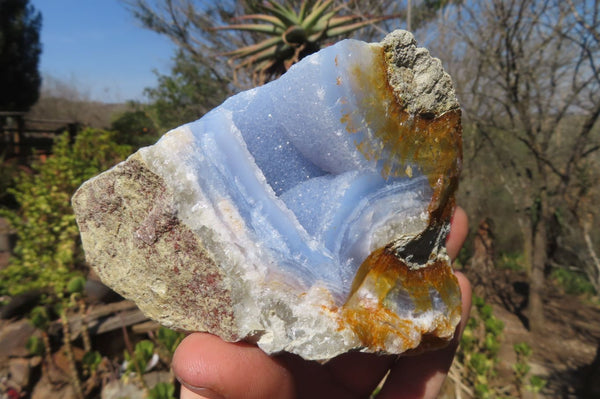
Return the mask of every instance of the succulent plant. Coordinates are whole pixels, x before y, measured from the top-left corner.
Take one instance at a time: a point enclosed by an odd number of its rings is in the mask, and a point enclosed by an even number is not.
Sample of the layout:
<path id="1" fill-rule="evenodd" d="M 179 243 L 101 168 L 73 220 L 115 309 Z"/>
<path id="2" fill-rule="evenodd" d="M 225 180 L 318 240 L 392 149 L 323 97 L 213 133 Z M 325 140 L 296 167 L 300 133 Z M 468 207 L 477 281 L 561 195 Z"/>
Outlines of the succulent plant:
<path id="1" fill-rule="evenodd" d="M 233 30 L 264 34 L 269 37 L 254 44 L 242 47 L 224 54 L 230 57 L 229 63 L 236 64 L 235 72 L 243 68 L 251 68 L 254 83 L 260 85 L 271 79 L 279 76 L 288 70 L 290 66 L 306 56 L 315 52 L 328 44 L 329 39 L 341 37 L 366 26 L 393 17 L 389 16 L 372 17 L 366 18 L 360 15 L 341 15 L 346 4 L 334 6 L 334 0 L 302 0 L 298 6 L 288 0 L 282 3 L 272 0 L 251 4 L 249 8 L 254 13 L 241 16 L 235 19 L 241 23 L 218 27 L 217 30 Z"/>

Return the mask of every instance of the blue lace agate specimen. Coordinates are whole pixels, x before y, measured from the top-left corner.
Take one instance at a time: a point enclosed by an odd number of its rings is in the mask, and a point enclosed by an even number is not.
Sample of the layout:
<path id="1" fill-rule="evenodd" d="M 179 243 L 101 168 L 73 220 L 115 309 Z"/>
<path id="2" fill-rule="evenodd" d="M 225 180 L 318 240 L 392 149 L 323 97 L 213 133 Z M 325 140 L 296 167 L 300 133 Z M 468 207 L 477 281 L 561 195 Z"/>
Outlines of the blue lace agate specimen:
<path id="1" fill-rule="evenodd" d="M 87 258 L 105 283 L 132 300 L 149 316 L 167 326 L 192 331 L 207 331 L 232 341 L 244 339 L 256 343 L 267 352 L 289 351 L 310 359 L 326 360 L 350 350 L 394 353 L 440 346 L 449 340 L 460 317 L 460 293 L 444 247 L 460 168 L 461 150 L 460 113 L 450 79 L 439 61 L 417 46 L 410 32 L 396 31 L 375 45 L 347 39 L 302 60 L 276 81 L 232 97 L 200 119 L 166 133 L 155 145 L 142 149 L 121 164 L 85 183 L 72 198 Z"/>

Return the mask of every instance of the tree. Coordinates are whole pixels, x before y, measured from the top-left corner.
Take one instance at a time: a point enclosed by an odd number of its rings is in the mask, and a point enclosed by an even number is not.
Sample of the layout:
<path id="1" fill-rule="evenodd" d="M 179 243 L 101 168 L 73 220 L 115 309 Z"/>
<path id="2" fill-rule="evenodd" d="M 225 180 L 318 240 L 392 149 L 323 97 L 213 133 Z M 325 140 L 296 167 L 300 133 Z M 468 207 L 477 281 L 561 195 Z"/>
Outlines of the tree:
<path id="1" fill-rule="evenodd" d="M 128 145 L 135 149 L 152 144 L 158 139 L 159 135 L 154 122 L 144 107 L 135 104 L 131 104 L 130 109 L 119 114 L 111 123 L 110 130 L 116 133 L 113 140 L 117 143 Z"/>
<path id="2" fill-rule="evenodd" d="M 170 75 L 162 75 L 158 77 L 159 82 L 157 88 L 147 88 L 145 93 L 152 102 L 148 107 L 148 112 L 159 129 L 163 131 L 174 128 L 182 124 L 198 119 L 211 109 L 220 104 L 231 92 L 229 87 L 220 80 L 211 69 L 200 63 L 194 62 L 191 58 L 190 54 L 186 54 L 183 50 L 179 50 L 174 62 Z"/>
<path id="3" fill-rule="evenodd" d="M 600 292 L 600 257 L 597 253 L 591 236 L 594 220 L 600 216 L 597 211 L 598 193 L 591 189 L 600 186 L 600 178 L 597 172 L 594 176 L 590 171 L 600 171 L 600 159 L 596 156 L 585 161 L 588 170 L 584 171 L 584 175 L 578 188 L 578 195 L 570 196 L 570 209 L 578 224 L 588 256 L 585 265 L 585 271 L 597 292 Z M 576 23 L 576 28 L 570 37 L 579 48 L 581 52 L 585 54 L 584 59 L 591 71 L 591 75 L 595 78 L 597 87 L 600 86 L 600 74 L 597 56 L 600 46 L 600 7 L 597 0 L 593 4 L 589 2 L 577 2 L 577 4 L 572 0 L 567 0 L 570 12 Z M 597 104 L 595 108 L 588 110 L 588 118 L 584 124 L 584 135 L 580 137 L 581 143 L 578 145 L 586 145 L 586 136 L 591 136 L 594 126 L 599 118 L 600 104 Z M 596 140 L 590 143 L 596 146 L 586 150 L 591 153 L 597 151 L 600 140 Z M 581 155 L 588 157 L 587 152 Z"/>
<path id="4" fill-rule="evenodd" d="M 241 60 L 235 69 L 246 68 L 252 69 L 253 82 L 262 84 L 285 73 L 291 66 L 306 56 L 316 52 L 336 39 L 341 38 L 368 25 L 387 19 L 395 18 L 391 16 L 366 18 L 362 15 L 343 13 L 344 4 L 333 7 L 335 0 L 303 0 L 296 3 L 289 1 L 282 4 L 272 0 L 268 0 L 263 3 L 249 4 L 250 12 L 237 18 L 242 23 L 220 26 L 214 29 L 221 30 L 230 30 L 251 32 L 268 36 L 259 41 L 236 49 L 225 54 L 231 57 L 230 62 Z M 244 21 L 255 21 L 255 23 L 244 23 Z"/>
<path id="5" fill-rule="evenodd" d="M 0 110 L 19 111 L 26 111 L 38 100 L 41 78 L 38 70 L 39 58 L 42 49 L 40 42 L 40 32 L 42 21 L 42 16 L 33 6 L 29 4 L 29 0 L 0 0 Z"/>
<path id="6" fill-rule="evenodd" d="M 353 32 L 354 37 L 364 40 L 380 40 L 387 32 L 400 27 L 397 20 L 406 18 L 406 3 L 392 0 L 363 0 L 359 1 L 339 0 L 284 0 L 263 2 L 258 0 L 229 0 L 217 2 L 204 2 L 197 0 L 123 0 L 133 14 L 147 28 L 170 38 L 189 61 L 205 68 L 220 83 L 231 88 L 235 65 L 229 64 L 223 55 L 241 49 L 256 45 L 264 40 L 264 33 L 258 30 L 274 28 L 279 38 L 301 32 L 295 28 L 284 34 L 276 29 L 278 24 L 280 29 L 290 29 L 294 23 L 289 16 L 310 15 L 307 11 L 322 8 L 328 12 L 315 14 L 321 22 L 334 20 L 347 25 L 364 26 L 361 30 Z M 437 11 L 458 0 L 421 0 L 412 2 L 413 28 L 421 26 L 436 16 Z M 228 24 L 248 20 L 252 16 L 257 16 L 257 12 L 262 14 L 257 21 L 277 24 L 256 29 L 232 30 L 214 29 L 221 27 L 232 27 Z M 255 85 L 251 78 L 252 71 L 244 76 L 243 70 L 238 70 L 236 85 L 240 88 L 248 88 Z M 309 46 L 304 42 L 292 50 L 291 57 L 284 58 L 286 64 L 297 55 L 304 54 Z M 271 36 L 271 47 L 281 45 L 282 40 Z M 321 37 L 316 48 L 324 45 L 326 41 Z M 335 35 L 337 40 L 349 36 L 347 31 L 345 35 Z M 388 20 L 377 16 L 394 16 Z M 276 67 L 278 73 L 282 72 L 282 68 Z M 325 26 L 326 32 L 332 26 Z M 338 33 L 344 33 L 337 27 Z M 283 61 L 274 64 L 280 66 Z M 319 32 L 311 32 L 315 35 Z"/>
<path id="7" fill-rule="evenodd" d="M 230 0 L 215 2 L 202 2 L 191 0 L 123 0 L 130 11 L 142 24 L 146 28 L 166 36 L 178 46 L 178 57 L 183 55 L 189 61 L 209 71 L 214 79 L 226 87 L 231 82 L 230 69 L 219 54 L 232 48 L 239 42 L 235 35 L 225 35 L 215 32 L 212 28 L 233 17 L 237 8 L 236 1 Z"/>
<path id="8" fill-rule="evenodd" d="M 584 204 L 594 202 L 589 197 L 599 195 L 593 188 L 599 177 L 597 156 L 600 145 L 598 122 L 600 118 L 600 72 L 597 63 L 600 58 L 600 43 L 598 34 L 600 3 L 582 0 L 563 2 L 559 0 L 487 0 L 483 1 L 468 1 L 456 9 L 457 27 L 455 34 L 458 41 L 454 54 L 461 62 L 462 71 L 454 71 L 459 80 L 459 95 L 466 112 L 467 132 L 474 131 L 475 149 L 481 163 L 485 157 L 494 157 L 502 167 L 496 172 L 513 199 L 516 218 L 521 227 L 530 275 L 528 316 L 531 330 L 539 330 L 544 322 L 541 294 L 553 249 L 561 245 L 559 238 L 569 232 L 560 227 L 576 225 L 583 216 Z"/>

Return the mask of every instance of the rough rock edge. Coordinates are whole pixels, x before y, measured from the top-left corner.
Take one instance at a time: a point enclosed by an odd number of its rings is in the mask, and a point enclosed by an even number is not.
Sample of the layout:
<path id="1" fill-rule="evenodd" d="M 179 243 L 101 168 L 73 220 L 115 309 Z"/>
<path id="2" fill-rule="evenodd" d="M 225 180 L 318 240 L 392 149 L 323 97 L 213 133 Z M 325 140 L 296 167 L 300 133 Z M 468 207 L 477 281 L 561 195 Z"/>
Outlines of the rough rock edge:
<path id="1" fill-rule="evenodd" d="M 105 182 L 97 177 L 86 195 L 77 193 L 74 203 L 88 201 L 79 207 L 87 210 L 87 214 L 79 217 L 83 235 L 84 225 L 95 224 L 100 231 L 106 225 L 126 225 L 113 234 L 105 230 L 100 236 L 90 234 L 97 242 L 88 245 L 100 250 L 91 256 L 87 247 L 88 260 L 99 268 L 114 268 L 113 262 L 114 254 L 127 250 L 131 251 L 117 270 L 106 272 L 104 279 L 112 282 L 112 286 L 125 296 L 135 291 L 139 292 L 140 279 L 152 287 L 149 291 L 133 298 L 147 315 L 168 326 L 175 326 L 188 330 L 210 331 L 229 341 L 251 337 L 241 337 L 235 312 L 232 308 L 231 280 L 227 276 L 223 276 L 222 259 L 208 250 L 202 238 L 185 226 L 177 216 L 173 194 L 165 184 L 165 180 L 151 171 L 151 163 L 144 163 L 143 158 L 135 154 L 126 163 L 103 175 Z M 421 65 L 424 73 L 410 71 L 410 80 L 402 86 L 394 84 L 396 91 L 403 87 L 415 96 L 409 100 L 409 105 L 420 99 L 423 103 L 407 109 L 412 112 L 441 114 L 454 106 L 450 100 L 448 106 L 431 109 L 426 104 L 435 105 L 436 99 L 422 99 L 429 92 L 440 91 L 456 103 L 449 76 L 442 71 L 436 71 L 436 64 L 425 49 L 417 49 L 412 36 L 407 32 L 396 32 L 387 36 L 394 46 L 387 45 L 385 54 L 396 60 L 388 70 L 390 75 L 399 79 L 408 67 L 402 65 Z M 284 338 L 288 334 L 276 334 L 265 342 L 260 342 L 276 329 L 271 324 L 269 328 L 256 330 L 259 345 L 268 352 L 282 349 L 297 353 L 307 350 L 294 341 L 286 345 L 273 338 Z M 132 207 L 136 214 L 123 221 L 117 216 L 103 218 L 102 213 L 112 206 L 122 207 L 125 213 Z M 185 269 L 186 279 L 175 278 L 177 285 L 168 292 L 160 288 L 161 284 L 179 274 Z M 191 243 L 173 253 L 173 245 L 189 238 Z M 125 186 L 125 190 L 119 190 L 121 197 L 136 197 L 114 199 L 114 185 Z M 353 340 L 346 336 L 348 341 L 344 350 L 363 349 L 358 344 L 348 345 Z M 183 267 L 175 270 L 177 264 L 191 264 L 195 267 L 192 272 Z M 187 299 L 184 309 L 175 316 L 171 311 L 182 307 L 182 299 Z M 451 89 L 437 87 L 446 77 Z M 138 278 L 131 278 L 131 273 L 138 268 L 142 269 Z M 418 50 L 424 50 L 424 60 L 418 61 Z M 133 245 L 120 244 L 127 239 L 133 241 Z M 296 326 L 290 325 L 283 330 L 296 330 Z M 427 84 L 422 87 L 417 86 L 421 79 Z M 95 190 L 101 198 L 100 203 L 94 196 Z M 128 287 L 125 280 L 134 280 Z M 399 39 L 390 38 L 394 34 L 399 35 Z M 126 234 L 121 232 L 125 228 L 129 229 Z M 322 354 L 327 358 L 335 356 Z"/>
<path id="2" fill-rule="evenodd" d="M 74 195 L 72 201 L 80 231 L 87 261 L 93 266 L 102 280 L 126 298 L 133 299 L 144 314 L 166 326 L 170 326 L 189 331 L 210 331 L 230 341 L 238 340 L 237 329 L 231 304 L 231 293 L 227 278 L 195 234 L 177 218 L 173 195 L 162 178 L 148 169 L 138 152 L 112 169 L 84 183 Z M 141 293 L 139 287 L 142 282 L 150 287 L 149 291 Z M 172 312 L 173 305 L 178 308 L 179 312 Z"/>
<path id="3" fill-rule="evenodd" d="M 409 113 L 416 114 L 437 116 L 454 109 L 458 109 L 459 105 L 450 75 L 444 71 L 441 61 L 437 58 L 432 57 L 427 49 L 418 47 L 413 35 L 409 31 L 395 30 L 386 36 L 381 43 L 386 54 L 388 69 L 388 79 L 396 97 L 406 108 Z"/>

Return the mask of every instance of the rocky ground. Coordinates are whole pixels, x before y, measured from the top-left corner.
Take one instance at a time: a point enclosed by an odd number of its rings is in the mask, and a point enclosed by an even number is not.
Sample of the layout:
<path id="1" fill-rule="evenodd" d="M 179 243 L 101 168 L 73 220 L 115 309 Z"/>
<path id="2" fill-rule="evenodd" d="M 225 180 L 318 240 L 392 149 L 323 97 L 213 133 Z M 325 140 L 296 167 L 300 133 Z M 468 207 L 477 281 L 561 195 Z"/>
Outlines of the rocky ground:
<path id="1" fill-rule="evenodd" d="M 544 330 L 536 335 L 527 330 L 527 276 L 523 273 L 505 270 L 496 272 L 486 278 L 488 284 L 478 281 L 478 277 L 466 271 L 474 285 L 474 292 L 484 297 L 493 307 L 495 316 L 504 322 L 504 328 L 500 353 L 499 373 L 494 384 L 499 385 L 507 384 L 515 377 L 511 366 L 517 361 L 512 345 L 526 341 L 532 349 L 532 354 L 530 359 L 531 375 L 537 375 L 547 380 L 547 385 L 538 397 L 551 398 L 600 398 L 600 306 L 597 298 L 585 298 L 566 294 L 557 286 L 550 282 L 546 285 L 543 297 L 545 321 Z"/>
<path id="2" fill-rule="evenodd" d="M 71 352 L 79 370 L 81 389 L 86 398 L 116 399 L 125 397 L 133 399 L 146 397 L 145 392 L 135 374 L 124 373 L 124 351 L 142 339 L 147 339 L 157 332 L 158 325 L 147 320 L 130 301 L 121 301 L 116 303 L 90 305 L 85 313 L 91 337 L 91 348 L 102 354 L 102 360 L 94 373 L 81 367 L 84 354 L 81 332 L 81 314 L 69 314 L 72 342 Z M 52 323 L 47 331 L 50 345 L 53 349 L 49 358 L 42 355 L 32 355 L 27 347 L 27 341 L 31 337 L 42 339 L 43 332 L 35 329 L 27 319 L 16 317 L 6 320 L 0 320 L 0 399 L 35 398 L 54 398 L 69 399 L 78 397 L 73 387 L 72 371 L 63 339 L 64 330 L 58 321 Z M 173 378 L 169 370 L 168 362 L 157 358 L 144 374 L 145 383 L 151 387 L 160 382 L 172 382 Z"/>

